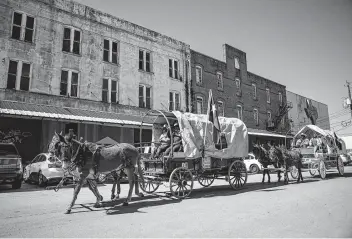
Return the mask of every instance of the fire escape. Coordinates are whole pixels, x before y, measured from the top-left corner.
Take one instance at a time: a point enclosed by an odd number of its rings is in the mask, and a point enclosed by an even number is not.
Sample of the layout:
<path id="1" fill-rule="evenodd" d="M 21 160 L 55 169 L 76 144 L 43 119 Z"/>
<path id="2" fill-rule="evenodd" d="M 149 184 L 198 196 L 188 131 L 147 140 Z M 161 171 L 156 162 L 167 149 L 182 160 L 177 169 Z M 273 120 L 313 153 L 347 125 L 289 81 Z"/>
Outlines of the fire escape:
<path id="1" fill-rule="evenodd" d="M 279 106 L 279 109 L 275 117 L 273 118 L 269 121 L 267 121 L 267 130 L 270 131 L 275 131 L 278 127 L 281 121 L 292 107 L 292 102 L 288 102 L 285 104 L 283 104 Z"/>

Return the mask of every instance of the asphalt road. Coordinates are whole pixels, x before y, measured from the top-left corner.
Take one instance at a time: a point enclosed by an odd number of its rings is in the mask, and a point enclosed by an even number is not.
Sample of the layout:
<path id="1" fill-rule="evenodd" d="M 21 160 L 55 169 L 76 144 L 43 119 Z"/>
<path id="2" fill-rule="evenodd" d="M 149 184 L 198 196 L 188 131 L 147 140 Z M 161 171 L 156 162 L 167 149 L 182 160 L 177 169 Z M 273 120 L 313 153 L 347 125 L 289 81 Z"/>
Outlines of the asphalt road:
<path id="1" fill-rule="evenodd" d="M 227 182 L 218 180 L 214 185 L 208 188 L 201 188 L 199 184 L 195 183 L 195 189 L 189 198 L 182 201 L 165 196 L 166 187 L 161 187 L 156 194 L 147 196 L 141 199 L 134 196 L 132 203 L 126 208 L 121 205 L 122 199 L 116 203 L 107 202 L 110 197 L 111 184 L 103 185 L 98 188 L 106 200 L 103 208 L 93 208 L 95 198 L 88 188 L 83 188 L 70 215 L 63 214 L 72 196 L 73 190 L 69 188 L 62 189 L 58 192 L 44 190 L 31 185 L 25 185 L 21 190 L 8 190 L 4 187 L 0 187 L 0 237 L 132 237 L 280 237 L 352 237 L 352 167 L 345 167 L 345 177 L 339 177 L 336 172 L 329 173 L 325 181 L 317 177 L 313 178 L 306 173 L 304 175 L 305 182 L 298 184 L 292 182 L 288 185 L 276 184 L 277 177 L 272 175 L 272 184 L 261 184 L 261 175 L 250 175 L 245 189 L 236 192 L 230 188 Z M 122 198 L 127 196 L 128 185 L 124 184 L 122 188 Z"/>

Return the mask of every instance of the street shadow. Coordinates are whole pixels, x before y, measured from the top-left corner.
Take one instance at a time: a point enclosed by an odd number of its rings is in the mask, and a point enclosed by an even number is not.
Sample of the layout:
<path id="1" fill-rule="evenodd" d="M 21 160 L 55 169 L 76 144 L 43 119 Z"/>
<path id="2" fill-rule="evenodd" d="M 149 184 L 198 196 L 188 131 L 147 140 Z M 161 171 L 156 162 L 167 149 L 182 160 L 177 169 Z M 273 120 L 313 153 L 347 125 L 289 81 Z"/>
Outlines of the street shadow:
<path id="1" fill-rule="evenodd" d="M 179 203 L 183 200 L 175 199 L 159 194 L 150 194 L 152 195 L 147 195 L 143 197 L 137 197 L 132 199 L 128 206 L 123 206 L 123 202 L 125 201 L 125 198 L 121 198 L 115 201 L 108 201 L 102 202 L 102 207 L 98 208 L 94 208 L 94 203 L 84 204 L 75 205 L 72 209 L 71 214 L 83 213 L 92 212 L 100 212 L 105 211 L 107 215 L 115 215 L 133 213 L 147 213 L 140 210 L 141 208 L 145 208 L 158 206 L 177 203 Z M 155 200 L 153 201 L 147 201 L 149 200 Z"/>
<path id="2" fill-rule="evenodd" d="M 11 185 L 3 184 L 5 185 L 0 185 L 0 193 L 10 193 L 25 192 L 42 191 L 49 190 L 54 191 L 53 188 L 59 183 L 50 183 L 46 185 L 48 186 L 42 187 L 34 183 L 24 183 L 23 181 L 21 188 L 19 189 L 12 189 Z M 59 189 L 62 190 L 64 190 L 71 189 L 75 187 L 75 185 L 71 183 L 69 183 L 66 185 Z M 102 187 L 109 186 L 109 184 L 98 184 L 98 187 Z M 87 184 L 82 187 L 88 187 Z M 52 187 L 48 189 L 47 187 Z M 111 186 L 112 188 L 112 183 Z"/>

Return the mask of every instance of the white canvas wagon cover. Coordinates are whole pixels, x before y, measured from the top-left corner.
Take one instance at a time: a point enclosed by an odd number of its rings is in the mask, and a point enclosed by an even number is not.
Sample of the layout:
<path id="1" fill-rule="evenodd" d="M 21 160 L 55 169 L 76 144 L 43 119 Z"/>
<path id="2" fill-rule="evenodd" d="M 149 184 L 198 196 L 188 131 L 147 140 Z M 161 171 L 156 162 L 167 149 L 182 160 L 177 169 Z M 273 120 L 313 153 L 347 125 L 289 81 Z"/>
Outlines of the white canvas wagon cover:
<path id="1" fill-rule="evenodd" d="M 206 136 L 205 151 L 205 156 L 209 156 L 219 158 L 225 158 L 244 157 L 248 155 L 248 135 L 247 128 L 243 121 L 236 118 L 219 117 L 219 121 L 221 126 L 221 132 L 225 135 L 227 143 L 227 148 L 219 150 L 215 148 L 215 145 L 213 141 L 213 135 L 212 130 L 213 126 L 212 123 L 207 120 L 207 115 L 203 115 L 188 113 L 182 113 L 178 111 L 173 111 L 173 113 L 177 118 L 180 127 L 181 133 L 183 139 L 184 153 L 186 157 L 191 158 L 202 157 L 200 150 L 204 141 L 204 130 L 208 121 Z"/>

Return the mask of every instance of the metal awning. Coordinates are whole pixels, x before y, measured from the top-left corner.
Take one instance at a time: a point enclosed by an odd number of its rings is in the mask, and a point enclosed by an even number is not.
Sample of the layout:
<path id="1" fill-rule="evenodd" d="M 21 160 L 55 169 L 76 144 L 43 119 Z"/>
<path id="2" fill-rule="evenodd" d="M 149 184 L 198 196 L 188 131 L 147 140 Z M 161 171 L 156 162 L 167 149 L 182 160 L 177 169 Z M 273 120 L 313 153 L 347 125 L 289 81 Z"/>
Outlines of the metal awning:
<path id="1" fill-rule="evenodd" d="M 0 101 L 0 115 L 35 118 L 44 119 L 65 120 L 69 120 L 73 121 L 94 123 L 101 124 L 116 124 L 122 126 L 127 125 L 131 125 L 140 126 L 142 117 L 138 116 L 128 115 L 111 112 L 100 111 L 96 111 L 73 108 L 64 107 L 60 107 L 19 102 L 7 101 Z M 143 124 L 143 126 L 153 126 L 150 124 Z"/>
<path id="2" fill-rule="evenodd" d="M 248 134 L 251 135 L 266 136 L 270 137 L 287 138 L 293 138 L 292 136 L 288 135 L 286 136 L 281 134 L 275 133 L 265 130 L 256 129 L 248 128 L 247 131 L 248 129 Z"/>

